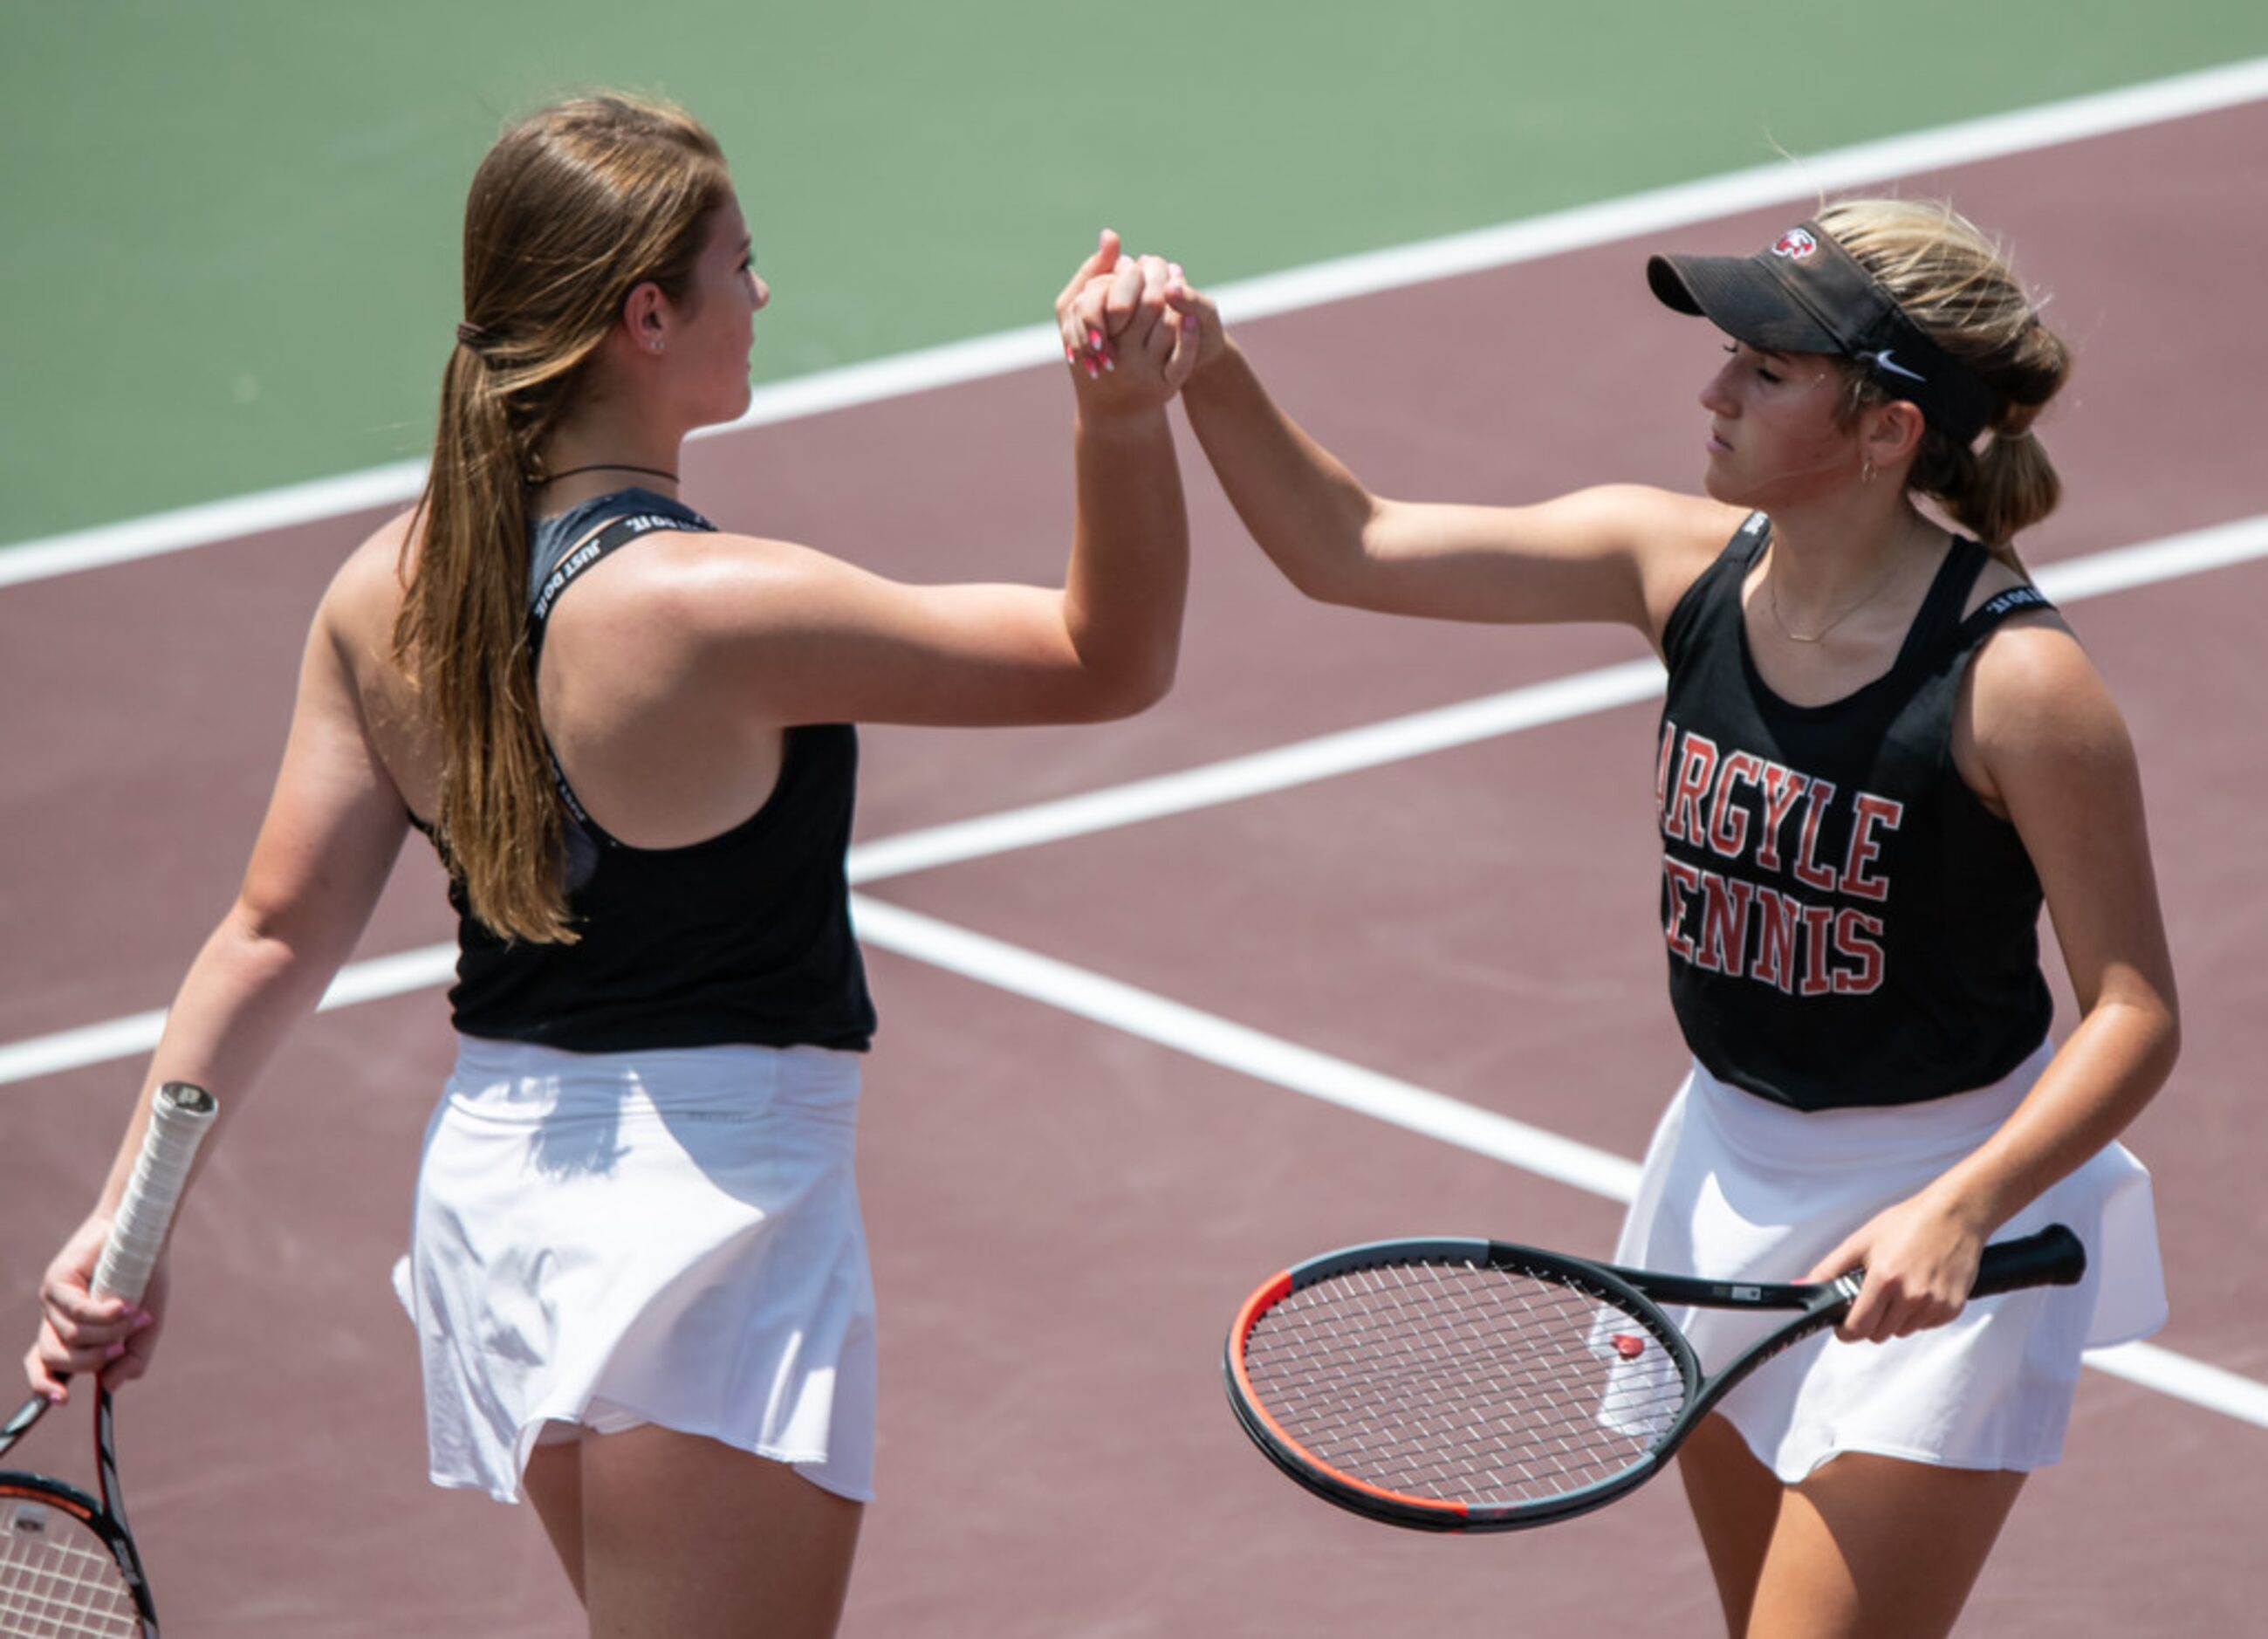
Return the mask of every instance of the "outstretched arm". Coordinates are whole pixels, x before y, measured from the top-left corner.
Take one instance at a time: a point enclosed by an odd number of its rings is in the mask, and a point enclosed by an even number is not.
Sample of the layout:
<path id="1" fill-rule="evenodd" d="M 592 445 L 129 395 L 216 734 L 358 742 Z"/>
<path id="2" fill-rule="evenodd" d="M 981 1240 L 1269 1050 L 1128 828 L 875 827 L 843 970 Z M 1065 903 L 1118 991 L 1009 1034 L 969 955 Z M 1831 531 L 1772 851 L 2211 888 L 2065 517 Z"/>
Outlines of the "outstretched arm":
<path id="1" fill-rule="evenodd" d="M 1378 495 L 1275 403 L 1243 351 L 1225 333 L 1216 305 L 1172 270 L 1167 301 L 1198 324 L 1197 358 L 1182 397 L 1192 427 L 1245 528 L 1296 587 L 1316 600 L 1402 615 L 1497 623 L 1612 622 L 1634 626 L 1655 640 L 1673 603 L 1740 522 L 1740 512 L 1712 501 L 1631 485 L 1592 489 L 1521 507 L 1403 502 Z M 1108 330 L 1123 300 L 1123 280 L 1095 278 L 1074 306 L 1065 339 Z"/>
<path id="2" fill-rule="evenodd" d="M 893 581 L 817 551 L 784 542 L 702 536 L 648 555 L 666 593 L 653 611 L 676 640 L 687 639 L 756 718 L 778 725 L 841 720 L 979 725 L 1094 720 L 1132 714 L 1161 698 L 1174 676 L 1187 577 L 1189 532 L 1167 405 L 1194 361 L 1195 329 L 1167 311 L 1164 262 L 1120 261 L 1116 236 L 1107 233 L 1057 300 L 1058 321 L 1089 280 L 1123 269 L 1136 292 L 1133 315 L 1112 343 L 1110 368 L 1071 359 L 1076 515 L 1061 587 L 983 584 L 917 586 Z"/>

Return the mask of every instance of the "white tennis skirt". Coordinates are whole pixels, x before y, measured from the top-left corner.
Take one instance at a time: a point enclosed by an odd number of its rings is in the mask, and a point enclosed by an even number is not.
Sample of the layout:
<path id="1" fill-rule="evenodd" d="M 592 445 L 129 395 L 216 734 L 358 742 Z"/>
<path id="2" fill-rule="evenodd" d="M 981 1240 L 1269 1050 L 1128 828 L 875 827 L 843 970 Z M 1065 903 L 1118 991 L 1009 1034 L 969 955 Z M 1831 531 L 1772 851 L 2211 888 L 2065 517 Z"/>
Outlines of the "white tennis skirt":
<path id="1" fill-rule="evenodd" d="M 2162 1325 L 2167 1307 L 2147 1171 L 2122 1145 L 2110 1145 L 1999 1230 L 2007 1239 L 2061 1222 L 2084 1243 L 2089 1266 L 2078 1287 L 2030 1289 L 1971 1303 L 1952 1324 L 1883 1344 L 1848 1343 L 1822 1333 L 1761 1367 L 1719 1406 L 1761 1461 L 1792 1485 L 1838 1453 L 1866 1452 L 1960 1468 L 2027 1470 L 2058 1460 L 2085 1349 L 2140 1339 Z M 2051 1056 L 2045 1044 L 2022 1067 L 1993 1086 L 1917 1105 L 1801 1113 L 1723 1084 L 1696 1064 L 1657 1127 L 1616 1256 L 1624 1265 L 1730 1280 L 1795 1281 L 1879 1211 L 1911 1195 L 1989 1139 L 2024 1096 Z M 1702 1310 L 1671 1310 L 1712 1371 L 1783 1318 Z"/>
<path id="2" fill-rule="evenodd" d="M 862 1502 L 871 1499 L 876 1384 L 874 1301 L 852 1163 L 861 1067 L 857 1055 L 819 1049 L 730 1046 L 590 1055 L 468 1037 L 426 1135 L 410 1251 L 395 1279 L 421 1337 L 432 1480 L 516 1502 L 528 1455 L 540 1440 L 654 1424 L 711 1438 L 787 1464 L 827 1489 Z"/>

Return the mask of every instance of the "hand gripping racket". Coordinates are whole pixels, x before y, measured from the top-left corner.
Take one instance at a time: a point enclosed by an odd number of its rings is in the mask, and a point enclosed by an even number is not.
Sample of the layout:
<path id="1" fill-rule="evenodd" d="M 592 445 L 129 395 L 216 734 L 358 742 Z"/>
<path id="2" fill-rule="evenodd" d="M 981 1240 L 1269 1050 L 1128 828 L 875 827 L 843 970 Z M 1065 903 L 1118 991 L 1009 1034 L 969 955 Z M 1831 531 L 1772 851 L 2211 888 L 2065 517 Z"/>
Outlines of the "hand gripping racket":
<path id="1" fill-rule="evenodd" d="M 158 1639 L 156 1613 L 123 1511 L 114 1449 L 111 1393 L 97 1381 L 94 1426 L 99 1502 L 63 1481 L 30 1473 L 0 1473 L 0 1636 L 10 1639 L 68 1635 L 77 1639 Z M 144 1140 L 91 1283 L 93 1292 L 138 1303 L 160 1250 L 197 1146 L 218 1113 L 211 1095 L 186 1082 L 168 1082 L 158 1090 Z M 0 1429 L 0 1455 L 39 1421 L 50 1402 L 35 1394 Z"/>
<path id="2" fill-rule="evenodd" d="M 1519 1245 L 1480 1240 L 1417 1239 L 1362 1244 L 1308 1260 L 1275 1276 L 1243 1304 L 1226 1344 L 1228 1398 L 1245 1432 L 1287 1475 L 1330 1502 L 1388 1524 L 1440 1531 L 1510 1530 L 1551 1523 L 1616 1500 L 1653 1475 L 1724 1395 L 1764 1362 L 1840 1320 L 1860 1289 L 1859 1271 L 1823 1284 L 1735 1284 L 1629 1269 Z M 1972 1297 L 2080 1280 L 2086 1255 L 2076 1236 L 2059 1225 L 1985 1249 Z M 1791 1318 L 1710 1377 L 1662 1304 L 1791 1314 Z"/>

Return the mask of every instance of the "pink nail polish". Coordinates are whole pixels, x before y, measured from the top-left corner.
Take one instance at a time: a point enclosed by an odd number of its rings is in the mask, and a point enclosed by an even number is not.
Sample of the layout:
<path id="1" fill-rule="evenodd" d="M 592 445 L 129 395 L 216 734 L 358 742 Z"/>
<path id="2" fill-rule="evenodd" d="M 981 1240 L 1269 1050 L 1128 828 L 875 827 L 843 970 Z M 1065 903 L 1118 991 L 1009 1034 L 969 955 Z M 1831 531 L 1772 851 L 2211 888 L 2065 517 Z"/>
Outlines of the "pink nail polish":
<path id="1" fill-rule="evenodd" d="M 124 1342 L 114 1342 L 106 1348 L 104 1357 L 106 1361 L 114 1361 L 122 1356 L 127 1350 Z"/>

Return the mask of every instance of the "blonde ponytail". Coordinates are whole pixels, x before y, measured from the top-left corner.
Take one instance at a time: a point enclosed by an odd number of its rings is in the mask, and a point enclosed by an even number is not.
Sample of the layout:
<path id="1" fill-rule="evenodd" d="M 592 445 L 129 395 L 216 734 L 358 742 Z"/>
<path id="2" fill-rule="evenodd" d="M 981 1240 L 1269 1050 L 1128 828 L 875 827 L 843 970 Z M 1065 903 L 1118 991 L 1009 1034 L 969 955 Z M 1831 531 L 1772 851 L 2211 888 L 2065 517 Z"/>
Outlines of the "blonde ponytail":
<path id="1" fill-rule="evenodd" d="M 2000 402 L 1980 446 L 1970 447 L 1933 427 L 1926 432 L 1907 480 L 1910 488 L 1936 501 L 1951 519 L 2018 572 L 2025 572 L 2013 543 L 2016 535 L 2048 516 L 2061 499 L 2061 484 L 2032 424 L 2068 380 L 2073 362 L 2069 347 L 2045 324 L 1997 247 L 1970 222 L 1942 203 L 1866 199 L 1839 202 L 1822 210 L 1816 219 L 1893 297 L 1905 314 L 1949 354 L 1969 366 Z M 1846 366 L 1855 403 L 1882 402 L 1889 396 L 1870 371 L 1856 364 Z"/>

